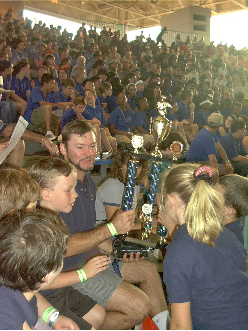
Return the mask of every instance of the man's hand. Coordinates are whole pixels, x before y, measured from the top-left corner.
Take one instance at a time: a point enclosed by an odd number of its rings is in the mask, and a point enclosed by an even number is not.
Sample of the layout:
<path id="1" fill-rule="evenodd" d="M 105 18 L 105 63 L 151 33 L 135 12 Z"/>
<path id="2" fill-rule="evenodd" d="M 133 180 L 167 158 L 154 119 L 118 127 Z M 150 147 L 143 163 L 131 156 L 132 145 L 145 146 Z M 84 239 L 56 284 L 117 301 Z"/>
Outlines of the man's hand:
<path id="1" fill-rule="evenodd" d="M 109 257 L 105 255 L 99 255 L 101 256 L 97 256 L 91 259 L 85 264 L 83 268 L 86 274 L 87 278 L 88 279 L 89 279 L 95 276 L 95 275 L 108 268 L 111 261 Z"/>
<path id="2" fill-rule="evenodd" d="M 135 211 L 133 209 L 126 211 L 122 212 L 118 212 L 113 219 L 112 222 L 116 229 L 119 235 L 120 234 L 125 234 L 129 231 L 131 230 L 132 226 L 135 221 Z"/>
<path id="3" fill-rule="evenodd" d="M 47 149 L 52 157 L 53 156 L 59 157 L 59 151 L 57 145 L 55 144 L 46 137 L 44 137 L 43 140 L 44 145 Z"/>
<path id="4" fill-rule="evenodd" d="M 67 317 L 60 314 L 54 323 L 54 329 L 57 330 L 80 330 L 80 329 L 74 321 Z"/>
<path id="5" fill-rule="evenodd" d="M 133 251 L 132 253 L 131 251 L 130 256 L 131 257 L 127 258 L 127 253 L 124 254 L 122 259 L 120 259 L 121 261 L 125 263 L 128 262 L 136 262 L 144 260 L 145 259 L 144 255 L 143 257 L 140 257 L 140 253 L 136 253 L 136 254 L 135 256 Z"/>

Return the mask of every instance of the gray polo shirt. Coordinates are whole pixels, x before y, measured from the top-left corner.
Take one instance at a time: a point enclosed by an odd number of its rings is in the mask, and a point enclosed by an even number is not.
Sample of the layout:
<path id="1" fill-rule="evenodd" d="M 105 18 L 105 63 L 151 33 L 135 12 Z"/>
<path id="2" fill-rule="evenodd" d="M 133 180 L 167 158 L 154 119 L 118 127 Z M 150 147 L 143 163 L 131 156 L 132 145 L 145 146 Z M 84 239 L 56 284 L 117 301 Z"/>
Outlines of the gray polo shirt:
<path id="1" fill-rule="evenodd" d="M 117 179 L 115 178 L 109 178 L 98 188 L 96 196 L 96 201 L 95 205 L 96 213 L 96 220 L 99 221 L 106 220 L 107 218 L 105 208 L 106 205 L 120 207 L 121 209 L 124 190 L 124 184 Z M 137 204 L 138 195 L 140 190 L 140 186 L 135 185 L 134 198 L 132 208 L 135 209 Z"/>

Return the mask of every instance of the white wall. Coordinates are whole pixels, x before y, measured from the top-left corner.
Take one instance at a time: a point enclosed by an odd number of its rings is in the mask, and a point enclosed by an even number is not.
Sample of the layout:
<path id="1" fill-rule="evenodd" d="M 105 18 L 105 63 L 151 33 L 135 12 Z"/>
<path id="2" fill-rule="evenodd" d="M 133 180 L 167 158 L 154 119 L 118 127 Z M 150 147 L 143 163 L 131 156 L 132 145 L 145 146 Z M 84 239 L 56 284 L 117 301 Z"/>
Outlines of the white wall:
<path id="1" fill-rule="evenodd" d="M 167 27 L 167 31 L 175 31 L 188 33 L 198 35 L 204 36 L 205 42 L 208 44 L 210 41 L 210 26 L 211 10 L 207 8 L 203 8 L 198 6 L 189 6 L 184 8 L 183 8 L 172 13 L 167 15 L 162 16 L 160 22 L 162 27 Z M 206 16 L 206 22 L 199 21 L 193 20 L 193 14 Z M 200 25 L 206 27 L 206 31 L 193 30 L 194 25 Z"/>

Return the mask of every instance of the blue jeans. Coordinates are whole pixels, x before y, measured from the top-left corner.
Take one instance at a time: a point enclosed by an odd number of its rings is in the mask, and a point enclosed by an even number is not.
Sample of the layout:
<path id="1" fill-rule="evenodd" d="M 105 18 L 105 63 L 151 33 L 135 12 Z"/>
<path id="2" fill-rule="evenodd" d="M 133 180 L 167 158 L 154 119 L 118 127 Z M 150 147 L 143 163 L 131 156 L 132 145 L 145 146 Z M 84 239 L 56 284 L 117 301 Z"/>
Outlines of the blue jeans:
<path id="1" fill-rule="evenodd" d="M 3 122 L 7 124 L 11 123 L 15 123 L 18 121 L 19 115 L 17 111 L 16 112 L 16 107 L 13 101 L 1 101 L 0 104 L 0 117 Z"/>

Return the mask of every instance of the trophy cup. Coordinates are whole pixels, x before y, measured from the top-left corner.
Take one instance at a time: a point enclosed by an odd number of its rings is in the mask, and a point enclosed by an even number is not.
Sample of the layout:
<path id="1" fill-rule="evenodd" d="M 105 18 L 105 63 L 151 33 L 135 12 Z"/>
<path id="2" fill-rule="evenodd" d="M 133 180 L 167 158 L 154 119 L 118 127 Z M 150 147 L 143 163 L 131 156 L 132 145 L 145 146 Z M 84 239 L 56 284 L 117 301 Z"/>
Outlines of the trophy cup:
<path id="1" fill-rule="evenodd" d="M 153 156 L 151 174 L 149 190 L 148 195 L 148 203 L 143 205 L 142 210 L 141 220 L 144 224 L 144 231 L 141 236 L 144 241 L 149 239 L 152 223 L 152 219 L 156 198 L 157 187 L 159 180 L 159 175 L 161 171 L 162 161 L 162 154 L 159 149 L 159 145 L 163 140 L 167 138 L 171 128 L 171 123 L 165 116 L 166 112 L 166 108 L 172 106 L 166 101 L 165 97 L 161 97 L 161 100 L 157 104 L 158 111 L 159 115 L 150 121 L 150 134 L 152 134 L 155 142 L 155 147 L 151 154 Z"/>

